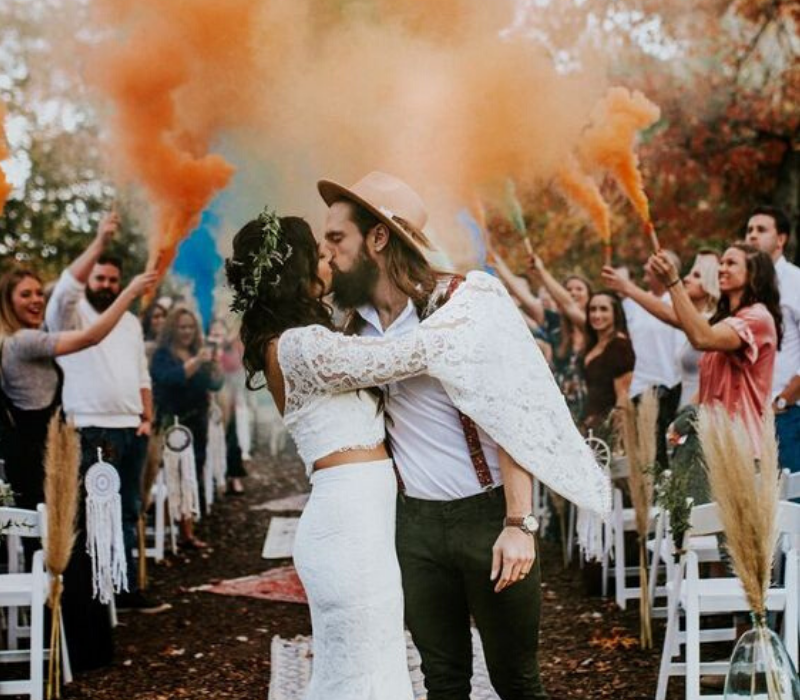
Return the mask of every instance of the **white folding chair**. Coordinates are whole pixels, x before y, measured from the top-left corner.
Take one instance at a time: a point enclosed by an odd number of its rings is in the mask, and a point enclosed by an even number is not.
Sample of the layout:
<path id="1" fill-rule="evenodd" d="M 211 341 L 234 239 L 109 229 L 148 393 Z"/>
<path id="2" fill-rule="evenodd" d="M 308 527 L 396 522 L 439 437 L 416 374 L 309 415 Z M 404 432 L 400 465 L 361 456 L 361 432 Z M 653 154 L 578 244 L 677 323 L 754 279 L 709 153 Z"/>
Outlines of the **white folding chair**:
<path id="1" fill-rule="evenodd" d="M 794 473 L 789 472 L 789 470 L 785 469 L 782 472 L 782 476 L 781 485 L 782 489 L 781 498 L 785 500 L 791 500 L 800 499 L 800 472 Z"/>
<path id="2" fill-rule="evenodd" d="M 624 508 L 622 490 L 614 488 L 611 517 L 606 521 L 604 528 L 604 540 L 612 545 L 606 547 L 602 562 L 603 572 L 603 596 L 607 591 L 607 582 L 612 575 L 615 583 L 615 599 L 618 606 L 624 610 L 628 600 L 638 599 L 641 593 L 640 585 L 628 585 L 628 579 L 634 577 L 638 579 L 639 571 L 639 565 L 626 566 L 625 533 L 630 532 L 637 532 L 635 512 L 634 508 Z M 650 515 L 650 528 L 654 526 L 658 509 L 652 507 Z M 613 571 L 609 564 L 613 554 Z"/>
<path id="3" fill-rule="evenodd" d="M 690 519 L 690 530 L 684 538 L 684 553 L 680 558 L 676 578 L 669 584 L 672 588 L 669 598 L 667 625 L 655 700 L 664 700 L 670 675 L 684 675 L 686 679 L 686 700 L 700 699 L 700 675 L 724 675 L 728 669 L 728 661 L 701 662 L 701 644 L 708 641 L 717 641 L 736 638 L 729 630 L 700 630 L 701 615 L 715 615 L 748 611 L 749 607 L 741 582 L 737 577 L 708 578 L 700 576 L 700 556 L 692 547 L 692 540 L 699 537 L 710 536 L 723 532 L 717 505 L 713 503 L 693 507 Z M 784 587 L 769 588 L 767 599 L 767 610 L 784 612 L 784 640 L 791 659 L 796 667 L 798 646 L 798 584 L 797 552 L 794 539 L 800 534 L 800 505 L 781 501 L 779 506 L 778 521 L 779 532 L 788 535 L 789 548 L 786 554 L 786 579 Z M 673 661 L 682 635 L 685 642 L 685 662 Z M 686 632 L 681 635 L 679 630 L 681 612 L 685 615 Z M 703 695 L 703 700 L 713 696 Z"/>
<path id="4" fill-rule="evenodd" d="M 176 530 L 174 522 L 169 518 L 168 499 L 168 490 L 166 484 L 163 467 L 158 473 L 154 484 L 151 489 L 151 501 L 153 505 L 153 517 L 152 524 L 147 524 L 145 530 L 145 536 L 152 541 L 152 546 L 145 546 L 145 556 L 153 559 L 157 562 L 163 561 L 165 554 L 165 545 L 167 530 L 169 530 L 170 542 L 170 547 L 173 554 L 177 552 Z M 134 551 L 134 556 L 138 557 L 138 549 Z"/>
<path id="5" fill-rule="evenodd" d="M 5 623 L 6 631 L 7 649 L 14 650 L 18 649 L 19 640 L 29 636 L 29 624 L 23 624 L 22 616 L 25 610 L 18 607 L 9 607 L 4 610 L 3 619 Z M 10 532 L 3 532 L 6 541 L 7 563 L 8 561 L 7 574 L 23 573 L 24 551 L 22 545 L 22 538 L 17 534 Z"/>
<path id="6" fill-rule="evenodd" d="M 544 532 L 548 525 L 551 514 L 550 506 L 547 495 L 547 489 L 539 480 L 534 478 L 532 489 L 532 512 L 539 522 L 541 531 Z"/>
<path id="7" fill-rule="evenodd" d="M 44 552 L 40 548 L 33 556 L 31 572 L 0 574 L 0 607 L 9 608 L 30 607 L 30 649 L 23 650 L 13 649 L 0 651 L 0 663 L 28 663 L 29 669 L 28 678 L 10 681 L 0 680 L 0 695 L 27 695 L 33 700 L 43 700 L 44 674 L 43 664 L 50 654 L 45 648 L 44 629 L 44 609 L 50 585 L 49 577 L 44 568 Z M 0 507 L 0 532 L 20 537 L 31 537 L 43 539 L 46 533 L 46 513 L 44 505 L 40 504 L 37 511 Z M 69 683 L 72 679 L 62 617 L 52 623 L 61 625 L 61 646 L 64 682 Z"/>

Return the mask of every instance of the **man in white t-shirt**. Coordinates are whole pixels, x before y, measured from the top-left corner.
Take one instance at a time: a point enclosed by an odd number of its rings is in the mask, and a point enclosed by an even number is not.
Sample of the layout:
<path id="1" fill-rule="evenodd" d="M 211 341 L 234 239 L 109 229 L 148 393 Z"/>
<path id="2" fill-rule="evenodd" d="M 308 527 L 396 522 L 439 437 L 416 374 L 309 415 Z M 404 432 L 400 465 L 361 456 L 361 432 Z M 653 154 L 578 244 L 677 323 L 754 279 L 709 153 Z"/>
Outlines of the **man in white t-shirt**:
<path id="1" fill-rule="evenodd" d="M 535 555 L 536 520 L 532 514 L 532 477 L 504 454 L 493 440 L 456 409 L 439 382 L 425 375 L 390 385 L 384 393 L 389 441 L 401 488 L 397 509 L 397 551 L 402 573 L 407 623 L 421 655 L 429 700 L 469 700 L 472 671 L 471 617 L 479 630 L 494 689 L 503 700 L 540 700 L 547 697 L 539 678 L 538 651 L 540 596 L 539 562 Z M 390 175 L 373 171 L 350 189 L 325 180 L 319 183 L 320 194 L 329 206 L 325 235 L 332 257 L 334 299 L 338 305 L 351 311 L 349 330 L 363 335 L 392 337 L 406 333 L 448 298 L 456 282 L 434 271 L 424 257 L 430 245 L 422 230 L 427 217 L 422 199 L 406 184 Z"/>
<path id="2" fill-rule="evenodd" d="M 130 609 L 142 612 L 159 612 L 167 607 L 147 599 L 138 588 L 137 568 L 132 553 L 137 541 L 137 525 L 141 503 L 141 479 L 153 417 L 151 384 L 141 324 L 132 313 L 126 312 L 105 339 L 94 347 L 57 359 L 64 373 L 63 406 L 66 414 L 80 431 L 83 456 L 81 469 L 85 472 L 97 459 L 97 449 L 102 448 L 104 460 L 115 466 L 120 475 L 123 528 L 128 574 L 127 591 L 118 596 L 117 606 L 120 611 Z M 122 260 L 104 252 L 119 227 L 119 215 L 109 214 L 102 219 L 95 239 L 60 277 L 51 295 L 46 311 L 46 325 L 50 331 L 68 330 L 90 326 L 119 295 L 121 287 Z"/>
<path id="3" fill-rule="evenodd" d="M 779 286 L 783 328 L 782 343 L 776 358 L 773 381 L 773 407 L 779 444 L 779 459 L 782 467 L 795 472 L 800 471 L 800 269 L 785 258 L 791 237 L 791 227 L 787 215 L 776 207 L 760 206 L 753 211 L 747 223 L 746 241 L 769 255 L 774 263 Z"/>
<path id="4" fill-rule="evenodd" d="M 667 468 L 667 449 L 665 437 L 667 428 L 674 418 L 680 402 L 681 389 L 678 355 L 686 340 L 683 332 L 661 321 L 630 298 L 625 298 L 623 302 L 629 333 L 636 357 L 629 395 L 634 399 L 650 388 L 655 388 L 659 396 L 659 410 L 657 444 L 657 458 L 662 467 Z M 670 297 L 666 289 L 646 264 L 644 277 L 649 293 L 671 305 Z M 681 262 L 675 253 L 667 250 L 678 270 Z"/>

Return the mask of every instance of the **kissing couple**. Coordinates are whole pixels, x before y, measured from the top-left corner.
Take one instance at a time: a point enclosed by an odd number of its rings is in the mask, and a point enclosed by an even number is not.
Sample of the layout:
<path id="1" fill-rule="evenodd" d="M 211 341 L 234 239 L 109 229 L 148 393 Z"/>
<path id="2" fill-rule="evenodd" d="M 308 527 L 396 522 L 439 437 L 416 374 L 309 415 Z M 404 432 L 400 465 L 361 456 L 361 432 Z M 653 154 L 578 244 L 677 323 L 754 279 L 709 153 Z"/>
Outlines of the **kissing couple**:
<path id="1" fill-rule="evenodd" d="M 533 476 L 576 505 L 604 515 L 610 510 L 610 484 L 577 430 L 550 371 L 524 321 L 503 286 L 489 274 L 471 271 L 465 278 L 436 271 L 427 260 L 432 247 L 424 231 L 428 213 L 421 198 L 410 186 L 392 175 L 374 171 L 349 188 L 323 179 L 317 187 L 328 208 L 323 241 L 318 243 L 304 219 L 264 212 L 237 232 L 225 270 L 240 320 L 249 388 L 268 387 L 307 468 L 312 490 L 298 527 L 293 558 L 311 607 L 314 659 L 306 700 L 414 700 L 406 656 L 404 622 L 421 656 L 428 700 L 469 700 L 472 674 L 471 620 L 479 632 L 492 685 L 502 700 L 546 699 L 539 674 L 538 643 L 541 590 L 536 538 L 538 524 L 531 512 Z M 335 326 L 327 295 L 346 315 L 341 327 Z"/>

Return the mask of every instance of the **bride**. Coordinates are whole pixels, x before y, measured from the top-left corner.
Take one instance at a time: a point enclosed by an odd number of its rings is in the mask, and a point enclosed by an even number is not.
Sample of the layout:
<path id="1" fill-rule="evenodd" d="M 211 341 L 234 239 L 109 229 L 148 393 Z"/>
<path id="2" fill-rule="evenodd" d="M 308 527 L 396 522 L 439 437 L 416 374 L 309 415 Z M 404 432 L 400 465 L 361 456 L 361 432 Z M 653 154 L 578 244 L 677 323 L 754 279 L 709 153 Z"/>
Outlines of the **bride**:
<path id="1" fill-rule="evenodd" d="M 369 389 L 425 373 L 438 379 L 458 408 L 476 421 L 514 460 L 560 494 L 586 508 L 605 514 L 610 508 L 610 486 L 574 427 L 566 406 L 518 311 L 499 282 L 482 273 L 471 273 L 449 301 L 410 334 L 394 339 L 352 337 L 336 333 L 323 297 L 330 290 L 331 272 L 326 251 L 319 250 L 308 224 L 298 217 L 279 217 L 266 210 L 237 233 L 225 271 L 234 295 L 232 309 L 242 314 L 241 334 L 249 388 L 256 389 L 263 374 L 308 472 L 313 489 L 297 530 L 293 559 L 309 599 L 314 641 L 314 663 L 306 700 L 412 700 L 413 694 L 407 667 L 401 577 L 394 546 L 396 479 L 386 447 L 384 419 L 379 399 Z"/>

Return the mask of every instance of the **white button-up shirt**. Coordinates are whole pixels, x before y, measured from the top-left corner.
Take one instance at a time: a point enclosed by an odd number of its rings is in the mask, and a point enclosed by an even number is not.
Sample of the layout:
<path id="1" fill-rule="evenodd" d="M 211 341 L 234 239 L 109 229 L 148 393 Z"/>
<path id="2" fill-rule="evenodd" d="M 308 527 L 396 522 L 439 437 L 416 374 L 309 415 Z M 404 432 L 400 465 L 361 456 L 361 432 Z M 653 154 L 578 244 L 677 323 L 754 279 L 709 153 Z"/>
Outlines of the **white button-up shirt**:
<path id="1" fill-rule="evenodd" d="M 800 268 L 788 262 L 782 255 L 775 263 L 775 267 L 780 293 L 780 301 L 783 323 L 783 335 L 782 344 L 776 358 L 773 380 L 773 399 L 784 390 L 793 378 L 800 373 Z"/>
<path id="2" fill-rule="evenodd" d="M 387 423 L 393 457 L 401 476 L 408 496 L 428 500 L 453 500 L 476 495 L 482 491 L 469 454 L 462 426 L 457 410 L 438 381 L 424 375 L 392 384 L 385 388 Z M 420 324 L 415 305 L 409 300 L 407 307 L 387 329 L 383 329 L 377 311 L 371 306 L 360 307 L 357 311 L 365 322 L 360 334 L 369 337 L 388 337 L 397 336 L 410 332 Z M 499 467 L 496 443 L 482 431 L 478 430 L 485 457 L 494 481 L 499 486 L 502 482 Z"/>
<path id="3" fill-rule="evenodd" d="M 628 326 L 629 336 L 634 348 L 635 362 L 629 394 L 633 398 L 653 386 L 664 386 L 671 389 L 681 381 L 678 357 L 686 339 L 683 332 L 661 321 L 631 299 L 624 299 L 623 306 Z M 666 294 L 660 299 L 671 305 L 670 294 Z"/>

